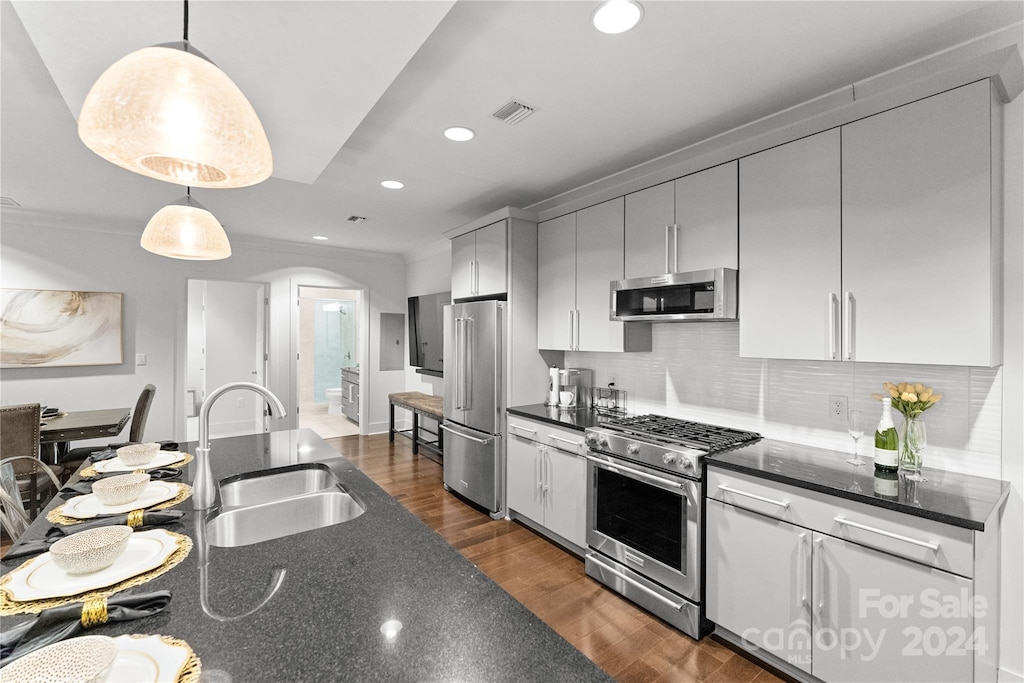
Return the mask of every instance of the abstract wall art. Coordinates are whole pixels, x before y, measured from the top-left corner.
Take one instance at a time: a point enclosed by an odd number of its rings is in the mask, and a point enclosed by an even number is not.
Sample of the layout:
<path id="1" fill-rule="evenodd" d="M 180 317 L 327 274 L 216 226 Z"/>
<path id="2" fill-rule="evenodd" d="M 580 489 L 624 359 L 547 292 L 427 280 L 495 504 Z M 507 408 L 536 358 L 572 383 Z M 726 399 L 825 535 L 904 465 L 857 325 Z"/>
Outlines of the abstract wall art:
<path id="1" fill-rule="evenodd" d="M 123 357 L 122 293 L 19 289 L 3 288 L 0 292 L 0 368 L 102 365 L 122 364 Z"/>

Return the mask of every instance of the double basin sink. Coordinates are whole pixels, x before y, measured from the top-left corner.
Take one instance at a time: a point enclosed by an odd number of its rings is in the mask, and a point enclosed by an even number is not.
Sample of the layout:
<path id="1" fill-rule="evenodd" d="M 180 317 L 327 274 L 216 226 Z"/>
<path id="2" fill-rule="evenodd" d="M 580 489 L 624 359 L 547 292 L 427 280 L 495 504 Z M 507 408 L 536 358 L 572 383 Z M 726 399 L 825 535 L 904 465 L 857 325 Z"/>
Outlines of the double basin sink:
<path id="1" fill-rule="evenodd" d="M 336 475 L 329 467 L 321 463 L 305 463 L 230 476 L 219 483 L 220 509 L 206 524 L 206 539 L 210 545 L 220 547 L 235 547 L 248 545 L 342 523 L 355 519 L 365 511 L 365 507 L 343 488 Z"/>

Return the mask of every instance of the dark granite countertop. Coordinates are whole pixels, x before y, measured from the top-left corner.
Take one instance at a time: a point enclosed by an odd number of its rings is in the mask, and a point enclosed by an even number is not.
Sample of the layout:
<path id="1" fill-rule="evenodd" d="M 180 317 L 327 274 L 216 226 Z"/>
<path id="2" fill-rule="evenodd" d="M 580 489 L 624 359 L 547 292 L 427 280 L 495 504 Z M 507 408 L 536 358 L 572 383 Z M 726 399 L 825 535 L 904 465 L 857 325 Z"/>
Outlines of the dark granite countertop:
<path id="1" fill-rule="evenodd" d="M 573 410 L 564 410 L 557 407 L 544 404 L 531 404 L 507 408 L 508 413 L 522 417 L 537 420 L 557 426 L 582 431 L 589 427 L 597 427 L 610 417 L 589 409 Z"/>
<path id="2" fill-rule="evenodd" d="M 89 631 L 94 634 L 159 633 L 185 639 L 202 659 L 204 680 L 235 681 L 415 680 L 538 681 L 610 681 L 605 673 L 508 594 L 309 429 L 213 440 L 211 460 L 215 480 L 237 473 L 316 460 L 330 466 L 347 489 L 365 505 L 366 512 L 352 521 L 271 541 L 235 548 L 208 547 L 204 569 L 198 541 L 187 559 L 166 574 L 131 591 L 170 590 L 174 596 L 167 611 L 144 620 L 99 626 Z M 181 523 L 168 527 L 197 539 L 196 526 L 202 520 L 187 501 L 177 507 L 187 512 Z M 275 570 L 286 571 L 280 588 L 263 607 L 250 614 L 270 588 Z M 404 624 L 399 634 L 390 642 L 382 633 L 381 624 L 394 618 Z M 49 525 L 42 517 L 23 535 L 25 540 L 41 537 Z M 21 559 L 2 563 L 5 574 L 21 563 Z M 28 617 L 5 617 L 5 626 Z M 193 453 L 195 443 L 184 446 Z"/>
<path id="3" fill-rule="evenodd" d="M 866 466 L 854 466 L 844 462 L 849 455 L 830 450 L 771 440 L 763 440 L 755 444 L 737 450 L 714 455 L 705 461 L 708 467 L 736 471 L 850 500 L 977 531 L 983 531 L 986 522 L 1007 497 L 1011 486 L 1008 482 L 928 468 L 922 470 L 927 482 L 910 481 L 899 475 L 899 498 L 885 497 L 874 492 L 874 468 L 869 458 Z"/>

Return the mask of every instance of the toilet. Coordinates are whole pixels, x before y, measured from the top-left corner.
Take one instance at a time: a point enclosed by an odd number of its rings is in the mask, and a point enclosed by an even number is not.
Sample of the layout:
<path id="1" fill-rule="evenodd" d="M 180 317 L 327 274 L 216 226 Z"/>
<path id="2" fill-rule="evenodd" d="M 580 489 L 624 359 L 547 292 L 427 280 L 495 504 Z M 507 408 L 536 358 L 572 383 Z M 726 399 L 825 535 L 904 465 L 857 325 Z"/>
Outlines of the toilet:
<path id="1" fill-rule="evenodd" d="M 342 415 L 342 390 L 339 386 L 335 388 L 328 388 L 324 390 L 328 401 L 328 408 L 327 413 L 330 415 Z"/>

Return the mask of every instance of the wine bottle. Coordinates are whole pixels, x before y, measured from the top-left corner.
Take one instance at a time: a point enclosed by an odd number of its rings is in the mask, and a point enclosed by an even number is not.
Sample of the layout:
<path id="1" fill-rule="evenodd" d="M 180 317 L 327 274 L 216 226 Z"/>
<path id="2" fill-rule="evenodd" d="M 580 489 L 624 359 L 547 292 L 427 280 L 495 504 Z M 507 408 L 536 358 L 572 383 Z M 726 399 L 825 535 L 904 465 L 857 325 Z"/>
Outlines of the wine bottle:
<path id="1" fill-rule="evenodd" d="M 888 472 L 894 472 L 898 470 L 898 436 L 893 422 L 891 410 L 891 400 L 888 396 L 882 399 L 882 415 L 875 434 L 874 465 L 875 469 Z"/>

